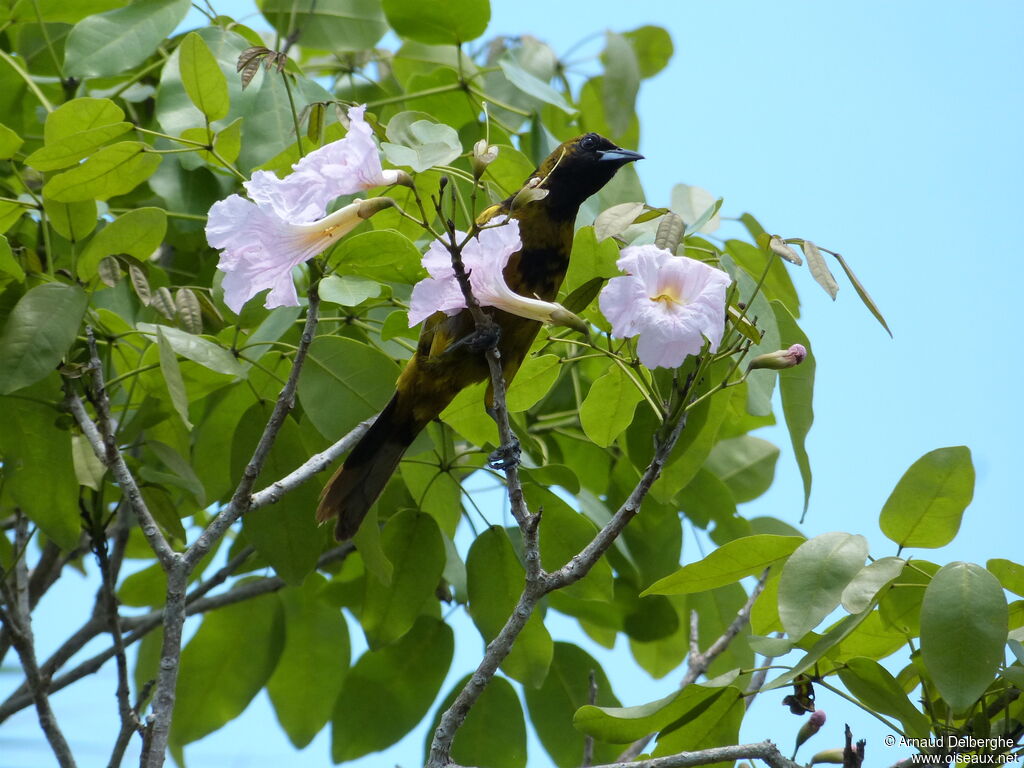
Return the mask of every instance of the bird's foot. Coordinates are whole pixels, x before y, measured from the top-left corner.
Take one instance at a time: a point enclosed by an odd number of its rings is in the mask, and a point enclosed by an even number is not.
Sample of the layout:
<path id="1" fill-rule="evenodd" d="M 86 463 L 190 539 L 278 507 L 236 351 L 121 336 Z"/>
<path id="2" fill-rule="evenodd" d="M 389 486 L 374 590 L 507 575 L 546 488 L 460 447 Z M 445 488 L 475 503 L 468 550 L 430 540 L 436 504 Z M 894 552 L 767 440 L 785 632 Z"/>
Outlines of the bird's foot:
<path id="1" fill-rule="evenodd" d="M 511 441 L 500 446 L 488 456 L 488 465 L 490 469 L 504 471 L 508 469 L 519 465 L 520 461 L 521 451 L 520 443 L 514 435 Z"/>
<path id="2" fill-rule="evenodd" d="M 490 323 L 489 325 L 476 329 L 452 343 L 443 354 L 448 355 L 464 349 L 474 354 L 481 354 L 497 346 L 500 339 L 500 327 L 494 323 Z"/>

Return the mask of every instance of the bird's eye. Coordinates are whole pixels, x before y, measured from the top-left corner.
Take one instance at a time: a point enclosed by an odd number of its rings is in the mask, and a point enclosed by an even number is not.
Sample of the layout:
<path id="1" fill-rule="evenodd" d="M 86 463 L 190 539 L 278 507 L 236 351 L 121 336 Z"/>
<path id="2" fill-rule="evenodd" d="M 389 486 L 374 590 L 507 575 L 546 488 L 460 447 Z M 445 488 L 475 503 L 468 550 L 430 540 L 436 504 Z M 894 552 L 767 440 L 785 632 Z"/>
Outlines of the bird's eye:
<path id="1" fill-rule="evenodd" d="M 580 144 L 581 148 L 588 151 L 595 149 L 598 143 L 597 137 L 592 134 L 588 134 L 581 139 Z"/>

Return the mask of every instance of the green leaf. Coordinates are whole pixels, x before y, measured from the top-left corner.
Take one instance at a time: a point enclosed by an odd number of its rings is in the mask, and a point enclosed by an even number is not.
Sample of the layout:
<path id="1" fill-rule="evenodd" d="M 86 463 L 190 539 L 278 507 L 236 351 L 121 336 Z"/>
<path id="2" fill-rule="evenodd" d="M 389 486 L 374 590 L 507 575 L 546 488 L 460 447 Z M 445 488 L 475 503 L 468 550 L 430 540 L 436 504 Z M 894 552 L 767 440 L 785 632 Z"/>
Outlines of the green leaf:
<path id="1" fill-rule="evenodd" d="M 98 491 L 102 486 L 103 477 L 106 473 L 106 467 L 96 454 L 88 440 L 84 435 L 72 435 L 72 448 L 73 464 L 76 477 L 80 485 Z"/>
<path id="2" fill-rule="evenodd" d="M 591 698 L 589 680 L 593 673 L 596 687 L 596 706 L 616 707 L 619 703 L 605 674 L 599 663 L 585 651 L 577 646 L 566 642 L 556 642 L 554 648 L 551 670 L 540 689 L 526 688 L 524 692 L 531 721 L 543 746 L 559 768 L 575 768 L 583 764 L 584 735 L 573 728 L 573 718 L 579 708 L 589 703 Z M 622 749 L 605 743 L 595 743 L 593 758 L 598 763 L 613 762 Z"/>
<path id="3" fill-rule="evenodd" d="M 875 660 L 863 657 L 847 659 L 845 667 L 840 668 L 838 675 L 848 690 L 867 707 L 872 711 L 898 718 L 911 738 L 927 738 L 930 730 L 930 720 L 912 704 L 903 689 L 892 675 Z"/>
<path id="4" fill-rule="evenodd" d="M 284 626 L 280 601 L 276 595 L 268 594 L 222 607 L 205 615 L 197 632 L 182 652 L 177 686 L 175 715 L 171 727 L 170 742 L 180 746 L 196 740 L 216 730 L 239 715 L 270 678 L 280 655 L 284 640 Z M 245 653 L 239 652 L 239 643 L 246 638 L 258 639 L 258 642 L 245 642 Z"/>
<path id="5" fill-rule="evenodd" d="M 397 742 L 417 724 L 428 711 L 448 671 L 454 652 L 453 632 L 443 621 L 422 615 L 410 632 L 394 644 L 363 654 L 346 676 L 332 716 L 332 737 L 331 758 L 336 763 L 345 762 L 385 748 Z"/>
<path id="6" fill-rule="evenodd" d="M 883 594 L 879 602 L 879 613 L 887 626 L 911 636 L 920 635 L 920 614 L 925 588 L 939 569 L 938 565 L 922 560 L 914 559 L 914 568 L 904 568 L 898 582 Z"/>
<path id="7" fill-rule="evenodd" d="M 312 574 L 300 587 L 282 590 L 279 594 L 284 610 L 285 640 L 280 659 L 266 687 L 279 722 L 296 748 L 306 747 L 329 720 L 350 662 L 350 644 L 346 621 L 342 613 L 321 596 L 327 579 L 318 574 Z"/>
<path id="8" fill-rule="evenodd" d="M 602 241 L 620 234 L 633 224 L 642 213 L 646 210 L 647 206 L 641 202 L 626 202 L 611 207 L 601 212 L 595 220 L 593 228 L 594 234 L 598 241 Z"/>
<path id="9" fill-rule="evenodd" d="M 184 37 L 180 45 L 178 62 L 182 83 L 193 104 L 211 121 L 219 120 L 227 116 L 230 106 L 227 81 L 211 51 L 201 37 L 193 31 Z"/>
<path id="10" fill-rule="evenodd" d="M 893 335 L 879 309 L 851 269 L 841 255 L 835 253 L 833 254 L 840 264 L 861 300 L 864 304 L 892 338 Z"/>
<path id="11" fill-rule="evenodd" d="M 307 483 L 283 496 L 276 504 L 247 512 L 243 519 L 243 529 L 247 538 L 288 585 L 299 585 L 314 569 L 324 544 L 324 532 L 317 524 L 312 513 L 316 506 L 317 493 L 313 485 Z M 265 487 L 296 469 L 308 455 L 301 429 L 294 419 L 289 418 L 284 421 L 265 461 L 259 485 Z M 237 423 L 231 443 L 231 478 L 241 477 L 244 468 L 256 448 L 272 412 L 272 402 L 262 401 L 251 406 Z"/>
<path id="12" fill-rule="evenodd" d="M 459 44 L 473 40 L 483 34 L 490 19 L 490 4 L 488 0 L 448 0 L 442 3 L 424 3 L 417 0 L 383 0 L 383 9 L 388 22 L 397 34 L 405 38 L 429 44 Z"/>
<path id="13" fill-rule="evenodd" d="M 670 34 L 662 27 L 648 25 L 623 33 L 623 37 L 633 46 L 641 77 L 646 79 L 658 74 L 667 65 L 673 54 L 674 48 Z"/>
<path id="14" fill-rule="evenodd" d="M 594 381 L 579 410 L 581 425 L 588 438 L 596 444 L 603 447 L 609 446 L 631 424 L 636 405 L 643 397 L 642 393 L 620 366 L 613 364 L 607 372 Z"/>
<path id="15" fill-rule="evenodd" d="M 391 230 L 376 230 L 344 238 L 334 250 L 328 264 L 329 268 L 383 282 L 395 282 L 413 284 L 426 274 L 421 264 L 421 254 L 413 242 L 402 234 Z"/>
<path id="16" fill-rule="evenodd" d="M 299 380 L 298 395 L 303 409 L 319 432 L 329 440 L 337 440 L 363 420 L 377 413 L 386 404 L 392 393 L 399 371 L 398 366 L 388 357 L 376 349 L 348 338 L 334 337 L 317 337 L 311 345 L 308 359 Z"/>
<path id="17" fill-rule="evenodd" d="M 745 502 L 753 500 L 768 490 L 774 477 L 775 466 L 779 455 L 779 448 L 768 441 L 747 435 L 719 441 L 712 450 L 705 464 L 706 468 L 715 474 L 729 489 L 737 502 Z"/>
<path id="18" fill-rule="evenodd" d="M 687 234 L 691 235 L 698 232 L 709 233 L 716 231 L 720 225 L 720 217 L 718 213 L 722 203 L 722 198 L 717 198 L 709 191 L 697 186 L 682 184 L 677 184 L 672 188 L 670 209 L 681 217 L 686 226 L 685 230 Z"/>
<path id="19" fill-rule="evenodd" d="M 740 725 L 746 710 L 744 697 L 739 689 L 729 686 L 713 689 L 717 695 L 707 701 L 706 705 L 691 715 L 682 718 L 659 734 L 657 746 L 652 755 L 656 757 L 737 744 Z M 716 765 L 727 766 L 727 762 Z"/>
<path id="20" fill-rule="evenodd" d="M 601 55 L 604 72 L 602 80 L 602 97 L 608 122 L 613 134 L 617 136 L 623 134 L 628 129 L 635 112 L 637 95 L 639 90 L 641 77 L 639 61 L 634 49 L 624 36 L 609 30 L 605 32 L 605 47 Z"/>
<path id="21" fill-rule="evenodd" d="M 27 157 L 25 163 L 39 171 L 54 171 L 74 165 L 103 146 L 109 141 L 132 129 L 132 124 L 127 122 L 117 122 L 89 128 L 83 127 L 81 131 L 50 141 Z M 59 110 L 76 105 L 85 99 L 77 99 L 63 105 L 49 116 L 57 115 Z M 76 110 L 72 115 L 83 110 Z"/>
<path id="22" fill-rule="evenodd" d="M 841 598 L 841 602 L 845 610 L 852 614 L 861 612 L 868 607 L 882 588 L 903 572 L 906 561 L 896 557 L 886 557 L 877 560 L 862 568 L 843 590 Z"/>
<path id="23" fill-rule="evenodd" d="M 776 561 L 789 555 L 805 541 L 802 537 L 762 534 L 733 540 L 723 545 L 701 560 L 683 567 L 674 573 L 660 580 L 642 592 L 641 596 L 652 594 L 686 594 L 700 592 L 736 582 L 743 578 L 760 572 Z"/>
<path id="24" fill-rule="evenodd" d="M 159 331 L 164 335 L 172 348 L 176 353 L 212 371 L 234 377 L 241 377 L 245 375 L 245 371 L 231 352 L 213 341 L 186 332 L 177 328 L 140 322 L 136 327 L 142 333 L 155 335 Z"/>
<path id="25" fill-rule="evenodd" d="M 914 462 L 901 478 L 884 505 L 879 520 L 881 530 L 891 540 L 903 547 L 935 548 L 944 546 L 954 539 L 959 529 L 963 513 L 973 498 L 975 475 L 969 448 L 962 446 L 935 449 Z"/>
<path id="26" fill-rule="evenodd" d="M 54 373 L 44 384 L 29 390 L 28 394 L 41 399 L 3 398 L 4 427 L 0 431 L 0 458 L 3 464 L 3 481 L 2 493 L 4 514 L 9 514 L 11 506 L 18 506 L 46 535 L 68 553 L 78 545 L 81 531 L 81 520 L 78 506 L 79 488 L 74 466 L 70 432 L 55 425 L 59 415 L 46 401 L 57 401 L 61 398 L 57 377 Z"/>
<path id="27" fill-rule="evenodd" d="M 89 242 L 85 250 L 78 259 L 77 268 L 79 276 L 86 281 L 93 279 L 98 274 L 98 266 L 104 257 L 125 254 L 147 263 L 165 237 L 167 226 L 167 215 L 162 209 L 151 207 L 143 207 L 126 212 L 98 232 Z"/>
<path id="28" fill-rule="evenodd" d="M 191 431 L 192 427 L 188 412 L 189 400 L 176 355 L 170 344 L 161 331 L 161 327 L 157 325 L 157 340 L 159 348 L 159 358 L 160 366 L 172 404 L 187 429 Z"/>
<path id="29" fill-rule="evenodd" d="M 991 573 L 997 577 L 1004 588 L 1024 598 L 1024 566 L 1012 561 L 1000 558 L 987 560 L 986 567 Z"/>
<path id="30" fill-rule="evenodd" d="M 25 272 L 14 256 L 6 236 L 0 235 L 0 273 L 14 278 L 14 280 L 20 283 L 24 281 L 25 277 Z"/>
<path id="31" fill-rule="evenodd" d="M 295 142 L 295 127 L 288 95 L 281 77 L 273 72 L 261 75 L 243 92 L 235 67 L 240 54 L 254 43 L 234 31 L 215 26 L 207 26 L 195 31 L 206 44 L 227 80 L 230 105 L 229 115 L 212 127 L 217 130 L 227 129 L 223 123 L 242 118 L 241 130 L 242 138 L 237 165 L 244 172 L 273 158 Z M 163 133 L 180 137 L 188 128 L 205 127 L 205 122 L 187 94 L 180 76 L 179 52 L 176 48 L 162 69 L 156 96 L 156 117 Z M 292 86 L 293 100 L 300 105 L 332 98 L 323 87 L 301 75 L 293 75 Z M 197 193 L 207 197 L 210 191 L 193 179 L 188 180 L 197 188 L 184 197 L 189 205 Z M 192 212 L 206 214 L 208 204 L 196 205 Z M 180 153 L 179 159 L 192 156 Z"/>
<path id="32" fill-rule="evenodd" d="M 16 153 L 24 141 L 17 133 L 1 123 L 0 124 L 0 159 L 9 159 Z"/>
<path id="33" fill-rule="evenodd" d="M 779 688 L 788 684 L 794 679 L 815 666 L 826 654 L 854 632 L 866 619 L 872 615 L 874 611 L 865 611 L 859 614 L 848 615 L 834 625 L 812 645 L 803 658 L 787 671 L 778 676 L 762 687 L 761 692 Z"/>
<path id="34" fill-rule="evenodd" d="M 809 240 L 805 240 L 800 244 L 807 260 L 809 270 L 813 278 L 828 294 L 834 301 L 838 292 L 839 287 L 825 260 L 817 246 Z"/>
<path id="35" fill-rule="evenodd" d="M 380 295 L 382 287 L 378 282 L 365 278 L 349 275 L 343 276 L 331 275 L 324 278 L 319 285 L 319 293 L 321 300 L 347 307 L 354 307 L 371 298 L 375 298 Z"/>
<path id="36" fill-rule="evenodd" d="M 741 240 L 729 240 L 726 244 L 726 251 L 753 281 L 759 280 L 762 274 L 766 274 L 762 287 L 763 295 L 770 301 L 775 300 L 783 302 L 794 318 L 800 318 L 800 305 L 798 296 L 788 271 L 783 263 L 763 249 Z M 763 322 L 763 317 L 758 315 Z"/>
<path id="37" fill-rule="evenodd" d="M 963 562 L 954 562 L 940 568 L 925 590 L 921 611 L 921 658 L 940 693 L 956 714 L 971 707 L 992 682 L 1003 660 L 1003 648 L 1007 640 L 1008 624 L 1008 609 L 1002 587 L 994 576 L 979 565 Z"/>
<path id="38" fill-rule="evenodd" d="M 554 106 L 572 117 L 578 111 L 570 105 L 562 94 L 546 82 L 533 75 L 506 55 L 497 62 L 510 83 L 524 93 L 541 101 Z"/>
<path id="39" fill-rule="evenodd" d="M 264 16 L 283 38 L 294 29 L 302 30 L 301 41 L 303 48 L 313 48 L 332 51 L 363 51 L 373 48 L 388 28 L 379 0 L 259 0 L 258 4 Z"/>
<path id="40" fill-rule="evenodd" d="M 61 202 L 74 202 L 92 199 L 106 200 L 115 196 L 128 193 L 154 173 L 161 162 L 161 156 L 147 150 L 146 145 L 138 142 L 120 142 L 102 149 L 83 163 L 50 179 L 43 187 L 43 196 Z"/>
<path id="41" fill-rule="evenodd" d="M 536 357 L 529 357 L 520 368 L 508 390 L 507 405 L 510 412 L 520 412 L 530 409 L 548 393 L 554 385 L 561 369 L 561 359 L 555 355 L 541 355 Z"/>
<path id="42" fill-rule="evenodd" d="M 709 701 L 722 694 L 722 689 L 710 688 L 697 684 L 692 684 L 665 697 L 645 704 L 628 707 L 618 707 L 587 705 L 581 706 L 575 714 L 573 723 L 577 730 L 610 744 L 627 744 L 659 731 L 682 718 L 689 713 L 700 712 Z"/>
<path id="43" fill-rule="evenodd" d="M 79 242 L 88 236 L 96 226 L 97 220 L 97 207 L 94 200 L 90 200 L 73 203 L 62 203 L 46 199 L 43 203 L 48 222 L 58 234 L 73 243 Z"/>
<path id="44" fill-rule="evenodd" d="M 121 75 L 145 60 L 172 32 L 184 18 L 190 6 L 189 0 L 136 0 L 126 7 L 86 17 L 71 30 L 66 43 L 63 73 L 68 76 L 77 77 Z"/>
<path id="45" fill-rule="evenodd" d="M 477 537 L 470 549 L 466 561 L 470 615 L 486 643 L 493 640 L 508 620 L 516 606 L 525 584 L 525 572 L 504 529 L 494 526 Z M 553 652 L 553 643 L 540 615 L 535 612 L 529 619 L 502 665 L 503 672 L 530 687 L 540 686 L 547 675 Z"/>
<path id="46" fill-rule="evenodd" d="M 797 640 L 813 629 L 838 606 L 844 589 L 862 568 L 868 553 L 867 541 L 863 536 L 837 532 L 820 535 L 804 543 L 794 551 L 782 569 L 779 586 L 779 612 L 782 623 L 790 638 Z"/>
<path id="47" fill-rule="evenodd" d="M 47 115 L 44 127 L 44 145 L 51 145 L 66 139 L 91 130 L 124 122 L 125 113 L 113 100 L 105 98 L 77 97 L 59 106 Z"/>
<path id="48" fill-rule="evenodd" d="M 411 629 L 427 600 L 432 597 L 438 585 L 446 560 L 444 543 L 438 525 L 430 515 L 412 510 L 403 510 L 389 519 L 382 532 L 381 546 L 385 555 L 394 566 L 390 584 L 384 584 L 375 578 L 366 578 L 362 615 L 360 620 L 370 648 L 375 650 L 400 639 Z"/>
<path id="49" fill-rule="evenodd" d="M 807 351 L 807 356 L 801 364 L 779 372 L 779 383 L 783 412 L 803 484 L 805 513 L 808 507 L 812 481 L 812 473 L 805 443 L 807 435 L 813 423 L 813 393 L 816 364 L 809 340 L 797 324 L 784 304 L 776 301 L 772 303 L 778 325 L 782 349 L 797 343 L 802 344 Z"/>
<path id="50" fill-rule="evenodd" d="M 463 153 L 457 131 L 449 126 L 426 119 L 417 119 L 410 122 L 403 120 L 404 116 L 421 114 L 405 112 L 393 117 L 388 126 L 388 137 L 397 143 L 383 142 L 381 149 L 388 161 L 395 165 L 411 167 L 414 172 L 422 172 L 436 166 L 449 164 Z"/>
<path id="51" fill-rule="evenodd" d="M 512 685 L 504 677 L 496 676 L 489 683 L 475 703 L 457 732 L 451 750 L 451 759 L 461 765 L 472 765 L 481 768 L 523 768 L 527 765 L 526 726 L 518 696 Z M 425 753 L 429 751 L 434 732 L 444 712 L 452 705 L 458 695 L 470 680 L 471 675 L 467 675 L 457 682 L 438 708 L 431 728 L 427 731 Z"/>
<path id="52" fill-rule="evenodd" d="M 0 394 L 8 394 L 42 380 L 57 367 L 77 336 L 88 301 L 85 292 L 76 285 L 53 282 L 36 286 L 24 294 L 11 312 L 0 336 L 0 357 L 4 362 L 0 369 Z"/>

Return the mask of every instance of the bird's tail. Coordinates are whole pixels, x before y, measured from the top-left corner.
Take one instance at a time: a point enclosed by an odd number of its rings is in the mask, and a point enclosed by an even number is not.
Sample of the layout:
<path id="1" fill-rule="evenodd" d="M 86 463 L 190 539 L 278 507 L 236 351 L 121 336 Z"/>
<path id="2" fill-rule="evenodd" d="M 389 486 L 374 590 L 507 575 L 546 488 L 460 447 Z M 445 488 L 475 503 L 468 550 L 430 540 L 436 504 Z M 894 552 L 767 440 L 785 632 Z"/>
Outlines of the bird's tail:
<path id="1" fill-rule="evenodd" d="M 425 425 L 417 420 L 408 408 L 402 407 L 401 394 L 398 391 L 322 490 L 316 515 L 317 521 L 322 523 L 336 516 L 335 536 L 340 541 L 350 538 L 355 534 L 366 515 L 396 469 L 404 453 Z"/>

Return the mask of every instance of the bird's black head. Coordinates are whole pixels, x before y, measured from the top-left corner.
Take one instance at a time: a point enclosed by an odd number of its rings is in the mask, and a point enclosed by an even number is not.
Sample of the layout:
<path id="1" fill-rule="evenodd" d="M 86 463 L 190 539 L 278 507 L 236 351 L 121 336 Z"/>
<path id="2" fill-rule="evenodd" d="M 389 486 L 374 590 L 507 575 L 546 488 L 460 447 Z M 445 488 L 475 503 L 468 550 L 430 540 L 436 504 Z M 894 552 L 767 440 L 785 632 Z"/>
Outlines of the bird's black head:
<path id="1" fill-rule="evenodd" d="M 565 210 L 575 216 L 575 212 L 584 201 L 603 187 L 623 165 L 644 158 L 640 153 L 620 148 L 608 139 L 595 133 L 587 133 L 562 143 L 535 171 L 534 176 L 541 178 L 540 188 L 549 190 L 549 195 L 545 202 L 552 208 Z"/>

